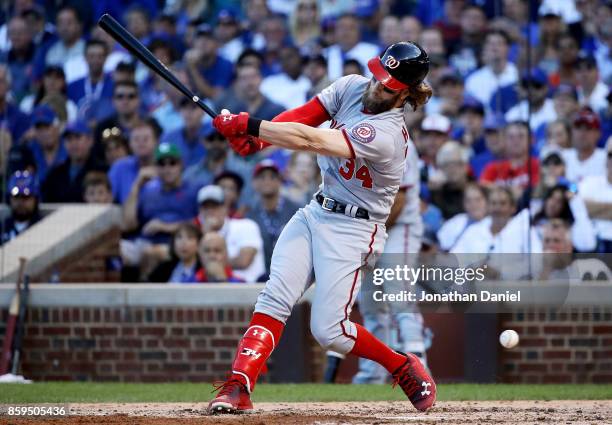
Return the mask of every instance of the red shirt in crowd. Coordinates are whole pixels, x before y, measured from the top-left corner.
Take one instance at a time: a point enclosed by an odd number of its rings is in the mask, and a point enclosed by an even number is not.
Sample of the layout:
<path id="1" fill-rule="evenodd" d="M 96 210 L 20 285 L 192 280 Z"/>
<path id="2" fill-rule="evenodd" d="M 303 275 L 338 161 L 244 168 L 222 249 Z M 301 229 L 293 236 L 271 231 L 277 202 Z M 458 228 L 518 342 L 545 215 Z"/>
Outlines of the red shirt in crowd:
<path id="1" fill-rule="evenodd" d="M 500 160 L 489 163 L 484 169 L 480 177 L 480 181 L 484 183 L 492 183 L 505 186 L 517 186 L 525 189 L 529 183 L 529 174 L 526 162 L 520 167 L 514 168 L 509 160 Z M 538 158 L 530 158 L 532 178 L 532 187 L 536 186 L 539 181 L 539 165 Z"/>

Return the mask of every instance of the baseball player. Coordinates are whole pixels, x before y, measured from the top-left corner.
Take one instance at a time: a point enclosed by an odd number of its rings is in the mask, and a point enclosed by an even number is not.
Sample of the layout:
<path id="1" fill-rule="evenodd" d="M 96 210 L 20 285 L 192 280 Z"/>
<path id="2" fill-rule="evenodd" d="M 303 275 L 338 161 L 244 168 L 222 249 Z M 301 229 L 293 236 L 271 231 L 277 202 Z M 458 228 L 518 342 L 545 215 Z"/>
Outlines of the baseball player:
<path id="1" fill-rule="evenodd" d="M 420 180 L 416 147 L 410 140 L 404 173 L 400 187 L 386 223 L 388 229 L 388 236 L 383 253 L 396 253 L 390 260 L 389 268 L 398 264 L 406 264 L 413 267 L 421 247 L 421 240 L 423 233 L 423 222 L 420 214 L 419 201 Z M 391 330 L 391 321 L 395 322 L 399 330 L 400 347 L 403 352 L 412 353 L 419 357 L 422 363 L 426 366 L 426 347 L 428 343 L 423 325 L 423 318 L 415 305 L 408 303 L 376 303 L 373 298 L 373 291 L 382 289 L 367 281 L 359 294 L 359 308 L 364 320 L 364 327 L 387 344 L 392 345 Z M 385 383 L 387 376 L 382 366 L 363 358 L 359 362 L 359 371 L 353 379 L 353 383 Z M 385 293 L 393 293 L 410 288 L 394 287 L 403 284 L 400 282 L 386 282 L 383 289 Z M 380 262 L 379 267 L 385 267 L 384 262 Z"/>
<path id="2" fill-rule="evenodd" d="M 233 149 L 240 154 L 249 155 L 271 145 L 294 150 L 317 152 L 323 182 L 311 202 L 294 215 L 280 235 L 272 256 L 270 277 L 258 298 L 252 319 L 238 346 L 230 377 L 218 387 L 219 393 L 208 405 L 211 413 L 233 413 L 253 409 L 250 397 L 262 368 L 281 337 L 285 323 L 297 301 L 316 277 L 310 325 L 312 334 L 323 348 L 341 353 L 349 353 L 375 361 L 386 369 L 418 410 L 425 411 L 433 405 L 436 397 L 436 385 L 416 355 L 394 351 L 361 326 L 348 320 L 351 308 L 359 291 L 362 268 L 371 264 L 378 253 L 382 252 L 386 237 L 385 224 L 402 178 L 408 147 L 409 135 L 404 125 L 403 108 L 406 103 L 415 108 L 424 105 L 431 95 L 431 88 L 423 81 L 429 69 L 429 60 L 425 51 L 414 43 L 400 42 L 389 46 L 381 55 L 370 60 L 368 66 L 373 75 L 372 79 L 351 75 L 341 78 L 304 105 L 281 114 L 271 122 L 250 117 L 248 113 L 230 114 L 226 111 L 213 120 L 214 127 L 228 139 Z M 315 128 L 330 119 L 330 128 Z"/>

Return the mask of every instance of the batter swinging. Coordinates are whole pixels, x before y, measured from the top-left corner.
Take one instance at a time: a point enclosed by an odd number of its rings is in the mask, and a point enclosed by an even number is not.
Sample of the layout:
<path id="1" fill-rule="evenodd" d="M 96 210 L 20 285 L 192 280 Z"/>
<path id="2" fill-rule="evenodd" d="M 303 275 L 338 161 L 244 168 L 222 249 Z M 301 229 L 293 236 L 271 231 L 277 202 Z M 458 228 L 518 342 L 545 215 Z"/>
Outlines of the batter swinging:
<path id="1" fill-rule="evenodd" d="M 266 361 L 278 343 L 291 310 L 315 277 L 316 281 L 310 326 L 313 335 L 323 348 L 342 353 L 349 353 L 378 362 L 387 370 L 418 410 L 425 411 L 433 405 L 436 395 L 435 383 L 416 356 L 393 351 L 361 326 L 350 321 L 349 314 L 359 290 L 361 270 L 383 251 L 386 236 L 385 223 L 402 178 L 407 152 L 409 135 L 404 125 L 403 108 L 406 103 L 416 108 L 426 103 L 431 95 L 431 88 L 423 81 L 429 69 L 428 55 L 417 45 L 408 41 L 390 45 L 381 55 L 370 60 L 368 66 L 373 75 L 371 80 L 355 74 L 341 78 L 303 106 L 283 113 L 270 122 L 250 117 L 247 113 L 218 115 L 213 122 L 215 128 L 228 139 L 233 149 L 242 155 L 248 155 L 271 145 L 294 150 L 305 150 L 317 153 L 322 179 L 320 190 L 309 204 L 297 212 L 284 228 L 274 249 L 269 280 L 258 298 L 250 324 L 239 344 L 233 364 L 231 377 L 219 387 L 219 393 L 209 404 L 210 413 L 233 413 L 252 409 L 250 394 Z M 314 128 L 328 120 L 332 122 L 329 129 Z"/>

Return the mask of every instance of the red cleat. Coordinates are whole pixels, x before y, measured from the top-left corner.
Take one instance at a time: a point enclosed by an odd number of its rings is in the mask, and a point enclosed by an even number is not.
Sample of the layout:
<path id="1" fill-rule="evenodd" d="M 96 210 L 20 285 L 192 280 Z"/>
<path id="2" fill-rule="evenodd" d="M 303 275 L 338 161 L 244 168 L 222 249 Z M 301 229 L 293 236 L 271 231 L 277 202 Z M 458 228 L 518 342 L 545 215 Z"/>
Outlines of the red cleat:
<path id="1" fill-rule="evenodd" d="M 240 413 L 254 409 L 250 399 L 250 395 L 245 385 L 237 379 L 230 379 L 215 387 L 215 390 L 220 390 L 216 397 L 209 402 L 208 411 L 211 414 L 231 414 Z"/>
<path id="2" fill-rule="evenodd" d="M 436 396 L 436 384 L 428 373 L 418 357 L 413 354 L 408 353 L 406 362 L 401 366 L 392 374 L 393 378 L 393 388 L 398 384 L 417 410 L 421 411 L 425 411 L 432 407 L 435 402 Z"/>

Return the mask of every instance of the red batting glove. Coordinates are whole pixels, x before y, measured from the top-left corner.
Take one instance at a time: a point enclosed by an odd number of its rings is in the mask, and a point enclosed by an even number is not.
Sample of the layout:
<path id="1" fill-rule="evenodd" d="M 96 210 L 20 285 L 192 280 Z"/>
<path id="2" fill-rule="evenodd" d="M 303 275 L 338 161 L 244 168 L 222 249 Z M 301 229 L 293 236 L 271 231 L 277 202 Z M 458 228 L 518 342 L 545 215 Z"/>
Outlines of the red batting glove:
<path id="1" fill-rule="evenodd" d="M 247 136 L 247 127 L 249 116 L 248 112 L 242 112 L 239 114 L 221 114 L 216 116 L 213 120 L 213 125 L 217 130 L 221 134 L 228 139 L 236 138 L 240 136 Z"/>
<path id="2" fill-rule="evenodd" d="M 255 153 L 261 150 L 270 145 L 270 144 L 266 142 L 252 136 L 240 136 L 238 137 L 230 138 L 229 143 L 232 149 L 237 153 L 242 156 L 247 156 Z"/>

